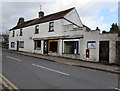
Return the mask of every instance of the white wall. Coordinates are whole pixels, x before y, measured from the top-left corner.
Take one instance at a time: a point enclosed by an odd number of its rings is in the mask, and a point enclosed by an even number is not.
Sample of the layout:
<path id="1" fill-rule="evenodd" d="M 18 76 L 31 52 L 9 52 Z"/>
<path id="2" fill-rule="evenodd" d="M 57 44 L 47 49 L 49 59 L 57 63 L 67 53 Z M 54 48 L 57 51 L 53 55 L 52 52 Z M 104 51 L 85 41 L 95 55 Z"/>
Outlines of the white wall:
<path id="1" fill-rule="evenodd" d="M 109 41 L 109 63 L 114 63 L 116 58 L 116 42 L 118 39 L 118 34 L 104 34 L 100 35 L 99 32 L 100 31 L 89 31 L 91 32 L 86 32 L 84 35 L 84 39 L 81 39 L 81 44 L 84 45 L 79 47 L 81 47 L 80 54 L 81 52 L 80 58 L 84 60 L 90 61 L 99 62 L 99 41 Z M 96 41 L 96 48 L 94 49 L 89 49 L 90 51 L 90 57 L 88 58 L 86 58 L 86 54 L 87 44 L 88 41 Z"/>
<path id="2" fill-rule="evenodd" d="M 71 12 L 64 16 L 67 20 L 69 20 L 77 25 L 81 27 L 83 27 L 82 23 L 78 14 L 76 10 L 77 9 L 73 9 Z M 63 25 L 67 25 L 71 23 L 70 22 L 64 21 Z"/>
<path id="3" fill-rule="evenodd" d="M 10 31 L 9 38 L 9 44 L 11 44 L 11 42 L 15 42 L 17 45 L 17 41 L 24 41 L 24 48 L 19 48 L 20 51 L 30 52 L 34 53 L 38 53 L 43 54 L 43 49 L 44 39 L 50 37 L 48 38 L 63 36 L 67 36 L 69 38 L 78 38 L 80 39 L 79 42 L 80 43 L 79 50 L 80 55 L 72 55 L 66 54 L 68 55 L 63 55 L 62 52 L 65 49 L 61 50 L 63 49 L 61 48 L 65 46 L 62 46 L 62 39 L 59 39 L 58 43 L 59 47 L 58 54 L 52 54 L 58 56 L 62 56 L 67 57 L 80 59 L 90 61 L 99 62 L 99 41 L 110 41 L 110 45 L 109 50 L 110 50 L 109 54 L 110 58 L 109 62 L 112 63 L 113 63 L 116 57 L 116 47 L 115 43 L 118 37 L 117 38 L 117 34 L 105 34 L 101 35 L 100 36 L 99 31 L 91 31 L 87 32 L 85 27 L 83 27 L 82 23 L 77 13 L 76 9 L 73 10 L 65 16 L 65 18 L 76 24 L 82 28 L 76 27 L 71 23 L 68 21 L 64 19 L 61 19 L 47 22 L 30 26 L 23 28 L 23 36 L 19 36 L 20 32 L 20 29 L 16 29 L 15 32 L 15 37 L 12 37 L 13 31 Z M 87 44 L 88 41 L 96 41 L 96 48 L 94 49 L 90 49 L 90 57 L 88 58 L 86 58 L 86 54 Z M 34 50 L 34 39 L 38 39 L 41 40 L 41 50 Z M 49 32 L 49 22 L 54 22 L 54 32 Z M 35 26 L 38 25 L 39 25 L 39 34 L 34 34 L 35 32 Z M 13 50 L 17 50 L 16 46 L 15 44 L 15 48 L 11 48 L 11 45 L 9 45 L 9 49 Z M 30 39 L 31 38 L 33 39 Z"/>

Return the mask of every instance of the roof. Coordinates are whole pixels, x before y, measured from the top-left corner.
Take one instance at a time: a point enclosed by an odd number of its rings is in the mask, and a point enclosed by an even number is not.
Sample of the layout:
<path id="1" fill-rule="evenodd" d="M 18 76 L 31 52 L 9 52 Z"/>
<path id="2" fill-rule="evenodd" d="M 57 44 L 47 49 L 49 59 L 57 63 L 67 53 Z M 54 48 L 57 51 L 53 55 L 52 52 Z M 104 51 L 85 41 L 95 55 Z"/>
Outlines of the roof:
<path id="1" fill-rule="evenodd" d="M 72 8 L 62 11 L 48 15 L 45 16 L 41 18 L 38 18 L 27 21 L 19 25 L 17 25 L 11 29 L 10 30 L 10 31 L 13 30 L 22 28 L 26 27 L 37 24 L 47 22 L 53 20 L 61 19 L 62 18 L 72 10 L 76 8 L 75 7 L 73 8 Z"/>

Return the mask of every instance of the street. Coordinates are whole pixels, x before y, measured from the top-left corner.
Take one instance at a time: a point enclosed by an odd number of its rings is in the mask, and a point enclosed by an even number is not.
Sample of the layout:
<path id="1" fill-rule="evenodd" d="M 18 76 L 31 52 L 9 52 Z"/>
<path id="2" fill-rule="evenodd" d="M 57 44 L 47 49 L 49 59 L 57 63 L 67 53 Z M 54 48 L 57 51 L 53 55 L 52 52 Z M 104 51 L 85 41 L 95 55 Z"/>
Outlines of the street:
<path id="1" fill-rule="evenodd" d="M 118 75 L 112 73 L 95 70 L 90 69 L 86 68 L 72 66 L 58 63 L 45 60 L 27 56 L 21 55 L 4 51 L 2 53 L 2 75 L 3 75 L 13 83 L 16 84 L 14 85 L 20 89 L 116 89 L 118 86 Z"/>

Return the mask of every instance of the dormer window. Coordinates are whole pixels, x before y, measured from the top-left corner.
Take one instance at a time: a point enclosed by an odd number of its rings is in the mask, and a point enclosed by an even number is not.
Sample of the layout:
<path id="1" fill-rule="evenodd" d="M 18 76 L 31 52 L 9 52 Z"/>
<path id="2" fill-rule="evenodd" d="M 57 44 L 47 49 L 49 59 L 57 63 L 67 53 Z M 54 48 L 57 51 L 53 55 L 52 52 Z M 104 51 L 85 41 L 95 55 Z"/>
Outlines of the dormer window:
<path id="1" fill-rule="evenodd" d="M 12 37 L 16 36 L 15 35 L 15 31 L 13 31 L 13 33 Z"/>
<path id="2" fill-rule="evenodd" d="M 49 25 L 49 32 L 55 31 L 54 30 L 54 22 L 50 22 Z"/>
<path id="3" fill-rule="evenodd" d="M 20 36 L 24 35 L 23 34 L 23 32 L 21 28 L 20 30 Z"/>
<path id="4" fill-rule="evenodd" d="M 39 34 L 39 25 L 36 25 L 35 28 L 35 34 Z"/>

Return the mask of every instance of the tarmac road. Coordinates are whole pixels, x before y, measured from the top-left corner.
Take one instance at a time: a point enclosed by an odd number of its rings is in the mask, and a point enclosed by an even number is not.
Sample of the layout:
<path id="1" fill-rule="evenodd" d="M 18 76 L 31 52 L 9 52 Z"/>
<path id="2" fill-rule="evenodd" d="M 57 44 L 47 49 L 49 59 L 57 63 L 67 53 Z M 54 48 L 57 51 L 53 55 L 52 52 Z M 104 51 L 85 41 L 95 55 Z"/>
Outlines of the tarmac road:
<path id="1" fill-rule="evenodd" d="M 39 59 L 32 57 L 21 55 L 4 51 L 2 53 L 2 74 L 17 87 L 20 89 L 117 89 L 118 87 L 118 75 L 116 74 L 100 71 L 86 68 L 71 66 L 49 61 L 47 60 Z"/>

